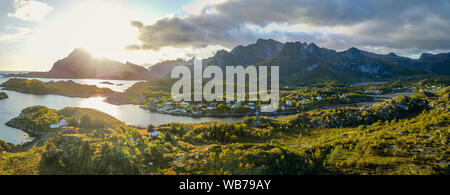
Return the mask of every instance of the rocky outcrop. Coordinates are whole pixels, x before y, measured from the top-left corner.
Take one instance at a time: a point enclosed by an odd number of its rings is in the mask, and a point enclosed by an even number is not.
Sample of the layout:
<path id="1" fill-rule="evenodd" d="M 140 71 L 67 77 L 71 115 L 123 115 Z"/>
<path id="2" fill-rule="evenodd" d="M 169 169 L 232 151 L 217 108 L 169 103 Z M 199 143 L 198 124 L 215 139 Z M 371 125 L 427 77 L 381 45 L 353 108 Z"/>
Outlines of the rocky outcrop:
<path id="1" fill-rule="evenodd" d="M 0 92 L 0 100 L 6 99 L 10 97 L 4 92 Z"/>

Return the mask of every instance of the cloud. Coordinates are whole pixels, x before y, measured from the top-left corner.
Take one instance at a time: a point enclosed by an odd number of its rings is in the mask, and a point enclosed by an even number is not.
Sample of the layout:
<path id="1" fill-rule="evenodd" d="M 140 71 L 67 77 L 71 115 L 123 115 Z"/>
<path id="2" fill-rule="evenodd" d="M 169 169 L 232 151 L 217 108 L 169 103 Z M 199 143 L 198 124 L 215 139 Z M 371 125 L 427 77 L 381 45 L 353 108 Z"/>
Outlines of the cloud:
<path id="1" fill-rule="evenodd" d="M 27 21 L 38 22 L 43 22 L 45 18 L 53 9 L 53 8 L 45 3 L 39 1 L 31 0 L 14 0 L 14 4 L 15 12 L 13 13 L 8 13 L 8 17 L 12 17 L 23 20 Z"/>
<path id="2" fill-rule="evenodd" d="M 140 22 L 133 22 L 133 26 L 139 30 L 140 34 L 138 38 L 142 43 L 138 48 L 149 50 L 158 50 L 163 47 L 190 47 L 197 48 L 212 45 L 221 45 L 227 47 L 232 47 L 238 44 L 252 42 L 258 38 L 272 38 L 289 41 L 309 41 L 337 49 L 354 46 L 369 48 L 389 48 L 397 50 L 450 50 L 450 39 L 448 35 L 450 31 L 450 0 L 431 0 L 427 1 L 417 0 L 368 0 L 364 1 L 356 0 L 331 1 L 325 0 L 229 0 L 213 4 L 205 4 L 205 0 L 196 2 L 201 9 L 185 8 L 190 15 L 182 18 L 178 17 L 164 18 L 150 25 L 145 25 Z M 285 26 L 281 29 L 273 28 L 269 31 L 260 30 L 270 26 Z M 296 30 L 285 30 L 291 28 Z M 316 31 L 307 30 L 311 28 Z"/>
<path id="3" fill-rule="evenodd" d="M 30 34 L 31 34 L 32 30 L 28 28 L 25 28 L 13 26 L 9 25 L 11 26 L 6 26 L 5 31 L 6 29 L 6 33 L 0 33 L 0 43 L 13 43 L 23 41 L 28 39 Z"/>
<path id="4" fill-rule="evenodd" d="M 229 0 L 196 0 L 195 2 L 183 6 L 182 9 L 184 12 L 190 15 L 199 15 L 203 13 L 203 12 L 207 12 L 211 13 L 215 11 L 214 8 L 214 6 L 225 2 Z"/>

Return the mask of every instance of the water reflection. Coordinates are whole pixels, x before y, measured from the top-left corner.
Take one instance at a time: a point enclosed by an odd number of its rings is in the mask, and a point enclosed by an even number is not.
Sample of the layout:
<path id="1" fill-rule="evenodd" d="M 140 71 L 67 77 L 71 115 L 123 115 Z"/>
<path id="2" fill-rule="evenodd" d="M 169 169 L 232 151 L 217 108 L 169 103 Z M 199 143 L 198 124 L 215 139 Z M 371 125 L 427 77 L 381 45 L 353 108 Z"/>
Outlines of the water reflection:
<path id="1" fill-rule="evenodd" d="M 111 115 L 124 122 L 129 125 L 146 126 L 150 124 L 157 125 L 170 122 L 177 122 L 194 123 L 214 121 L 233 122 L 241 120 L 241 118 L 229 118 L 201 117 L 197 118 L 181 116 L 174 116 L 165 114 L 153 113 L 143 109 L 136 105 L 113 105 L 103 102 L 104 98 L 100 97 L 90 98 L 75 98 L 56 95 L 35 95 L 27 94 L 6 90 L 0 90 L 7 92 L 10 98 L 4 100 L 0 100 L 0 140 L 16 144 L 24 143 L 30 140 L 27 134 L 19 130 L 8 127 L 4 124 L 13 118 L 19 115 L 22 109 L 32 106 L 40 105 L 59 110 L 66 107 L 74 107 L 93 108 Z M 0 78 L 0 83 L 4 82 L 9 78 Z M 92 82 L 89 80 L 85 82 Z"/>

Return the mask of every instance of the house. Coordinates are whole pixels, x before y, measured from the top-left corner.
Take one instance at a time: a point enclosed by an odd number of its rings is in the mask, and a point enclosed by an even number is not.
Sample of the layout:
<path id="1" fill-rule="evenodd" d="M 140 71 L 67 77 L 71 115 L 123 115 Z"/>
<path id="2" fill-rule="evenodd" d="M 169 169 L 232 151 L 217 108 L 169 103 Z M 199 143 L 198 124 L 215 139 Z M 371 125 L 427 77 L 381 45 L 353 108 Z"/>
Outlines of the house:
<path id="1" fill-rule="evenodd" d="M 320 96 L 316 97 L 317 100 L 321 101 L 323 99 L 322 96 Z"/>
<path id="2" fill-rule="evenodd" d="M 51 124 L 50 127 L 51 129 L 64 128 L 66 127 L 68 123 L 67 124 L 67 120 L 63 119 L 61 120 L 60 120 L 59 124 Z"/>
<path id="3" fill-rule="evenodd" d="M 63 128 L 67 126 L 68 123 L 67 120 L 63 119 L 61 120 L 60 121 L 59 126 Z"/>
<path id="4" fill-rule="evenodd" d="M 50 127 L 52 129 L 56 129 L 60 127 L 59 124 L 51 124 Z"/>

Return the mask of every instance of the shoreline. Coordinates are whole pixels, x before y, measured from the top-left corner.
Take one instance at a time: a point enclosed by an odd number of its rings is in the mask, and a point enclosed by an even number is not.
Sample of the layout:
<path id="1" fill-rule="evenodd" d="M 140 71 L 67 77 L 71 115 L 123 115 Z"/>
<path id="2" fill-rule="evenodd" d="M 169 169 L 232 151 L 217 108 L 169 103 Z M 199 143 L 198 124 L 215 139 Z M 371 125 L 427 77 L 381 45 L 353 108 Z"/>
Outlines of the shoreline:
<path id="1" fill-rule="evenodd" d="M 114 78 L 101 78 L 83 77 L 71 77 L 52 75 L 34 75 L 16 74 L 3 74 L 4 78 L 15 78 L 13 77 L 20 78 L 27 78 L 31 79 L 35 78 L 54 79 L 87 79 L 98 80 L 102 80 L 109 81 L 107 80 L 122 81 L 146 81 L 146 79 L 132 79 Z M 38 74 L 42 74 L 41 72 L 37 72 Z"/>

